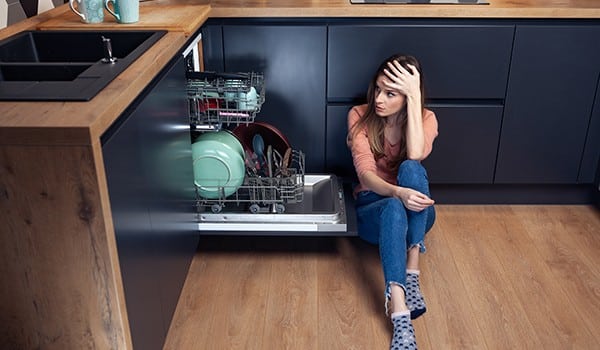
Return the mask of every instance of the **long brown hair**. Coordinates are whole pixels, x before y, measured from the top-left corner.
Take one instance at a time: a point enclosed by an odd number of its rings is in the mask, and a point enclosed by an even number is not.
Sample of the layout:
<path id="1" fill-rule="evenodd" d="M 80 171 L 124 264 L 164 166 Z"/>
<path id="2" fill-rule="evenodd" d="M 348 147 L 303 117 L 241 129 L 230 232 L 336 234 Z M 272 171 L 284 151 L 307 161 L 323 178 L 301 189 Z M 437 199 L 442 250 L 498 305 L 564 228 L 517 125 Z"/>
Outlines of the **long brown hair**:
<path id="1" fill-rule="evenodd" d="M 370 82 L 367 93 L 367 109 L 364 116 L 361 116 L 358 122 L 353 125 L 350 130 L 350 139 L 365 127 L 371 150 L 377 160 L 384 157 L 384 141 L 385 119 L 377 116 L 375 103 L 376 91 L 376 84 L 378 77 L 385 74 L 383 70 L 388 68 L 387 63 L 396 60 L 406 69 L 412 73 L 412 71 L 407 65 L 409 64 L 414 66 L 420 74 L 421 106 L 424 106 L 424 91 L 423 76 L 420 64 L 415 57 L 409 55 L 399 54 L 395 54 L 382 62 Z M 392 169 L 397 168 L 401 162 L 407 159 L 406 135 L 407 115 L 407 108 L 405 103 L 404 107 L 400 110 L 398 119 L 401 130 L 400 145 L 400 150 L 397 156 L 388 160 L 388 166 Z"/>

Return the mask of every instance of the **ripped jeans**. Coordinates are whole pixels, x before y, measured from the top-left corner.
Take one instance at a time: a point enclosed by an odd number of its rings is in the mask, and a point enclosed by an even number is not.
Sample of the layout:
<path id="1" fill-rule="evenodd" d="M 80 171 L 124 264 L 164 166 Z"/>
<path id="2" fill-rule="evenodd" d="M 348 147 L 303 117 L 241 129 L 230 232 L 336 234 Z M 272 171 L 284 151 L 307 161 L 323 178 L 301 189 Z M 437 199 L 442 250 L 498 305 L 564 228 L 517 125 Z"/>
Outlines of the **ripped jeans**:
<path id="1" fill-rule="evenodd" d="M 387 310 L 387 302 L 390 297 L 390 284 L 398 284 L 405 289 L 406 277 L 407 250 L 415 246 L 420 246 L 421 253 L 425 252 L 424 238 L 426 233 L 431 229 L 435 220 L 435 210 L 433 205 L 420 212 L 416 212 L 406 209 L 400 199 L 381 196 L 371 191 L 362 191 L 357 194 L 356 207 L 359 236 L 367 242 L 378 245 L 385 280 L 386 312 Z M 399 167 L 397 178 L 398 186 L 411 188 L 430 196 L 428 180 L 425 168 L 418 161 L 406 160 Z"/>

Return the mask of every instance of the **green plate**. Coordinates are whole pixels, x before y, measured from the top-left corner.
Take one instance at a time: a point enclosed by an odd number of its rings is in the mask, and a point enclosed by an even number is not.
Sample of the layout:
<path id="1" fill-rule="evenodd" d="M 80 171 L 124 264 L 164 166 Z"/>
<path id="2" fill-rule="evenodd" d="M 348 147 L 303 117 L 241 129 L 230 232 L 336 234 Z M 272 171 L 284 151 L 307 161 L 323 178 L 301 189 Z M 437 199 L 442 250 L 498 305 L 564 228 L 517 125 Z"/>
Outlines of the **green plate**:
<path id="1" fill-rule="evenodd" d="M 217 140 L 206 140 L 202 139 L 192 144 L 194 179 L 200 195 L 205 198 L 210 199 L 215 199 L 229 196 L 236 192 L 243 182 L 245 173 L 244 159 L 239 153 L 227 145 Z"/>

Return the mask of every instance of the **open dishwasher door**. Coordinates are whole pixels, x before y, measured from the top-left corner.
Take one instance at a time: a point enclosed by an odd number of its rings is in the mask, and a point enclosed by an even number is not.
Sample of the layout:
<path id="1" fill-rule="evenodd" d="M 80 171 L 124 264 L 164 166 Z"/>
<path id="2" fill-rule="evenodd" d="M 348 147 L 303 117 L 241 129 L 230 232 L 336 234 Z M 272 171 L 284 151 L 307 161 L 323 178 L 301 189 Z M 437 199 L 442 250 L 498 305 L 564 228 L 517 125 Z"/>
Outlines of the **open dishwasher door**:
<path id="1" fill-rule="evenodd" d="M 277 212 L 273 209 L 261 212 L 252 213 L 248 205 L 227 203 L 223 211 L 216 213 L 206 210 L 199 212 L 199 222 L 198 226 L 200 231 L 209 231 L 213 233 L 234 231 L 238 234 L 255 234 L 259 232 L 267 234 L 280 234 L 284 232 L 317 232 L 321 234 L 340 235 L 355 235 L 354 229 L 349 230 L 348 219 L 350 219 L 350 228 L 355 227 L 352 207 L 348 216 L 347 203 L 348 189 L 345 193 L 343 183 L 334 175 L 329 174 L 323 175 L 305 174 L 304 179 L 304 187 L 303 200 L 295 203 L 287 203 L 283 212 Z"/>

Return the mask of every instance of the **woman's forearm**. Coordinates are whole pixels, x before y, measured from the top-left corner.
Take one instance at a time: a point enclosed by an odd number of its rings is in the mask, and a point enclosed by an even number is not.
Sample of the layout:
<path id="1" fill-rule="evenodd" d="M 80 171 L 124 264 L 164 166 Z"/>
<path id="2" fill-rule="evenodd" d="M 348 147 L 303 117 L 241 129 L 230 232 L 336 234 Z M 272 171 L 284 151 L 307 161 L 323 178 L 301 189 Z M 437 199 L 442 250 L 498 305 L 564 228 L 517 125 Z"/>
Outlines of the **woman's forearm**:
<path id="1" fill-rule="evenodd" d="M 423 126 L 423 122 L 421 100 L 420 96 L 407 96 L 407 128 L 406 132 L 407 144 L 407 157 L 412 160 L 422 160 L 424 156 L 425 140 Z"/>
<path id="2" fill-rule="evenodd" d="M 398 186 L 389 183 L 384 180 L 372 171 L 367 171 L 360 176 L 360 182 L 372 191 L 382 196 L 391 197 L 397 196 Z"/>

